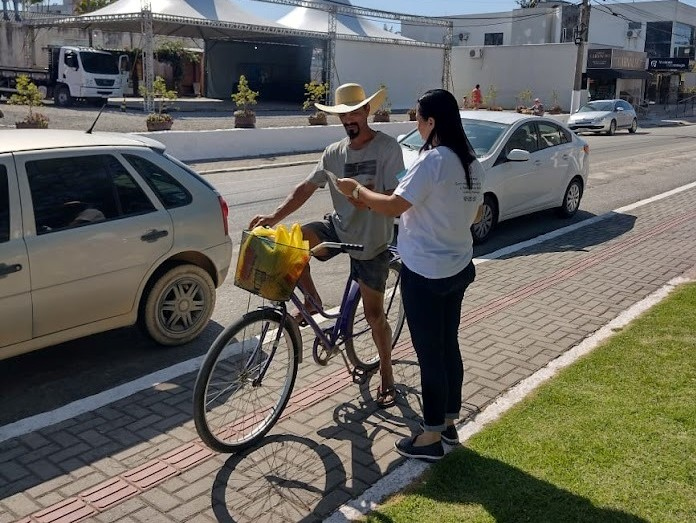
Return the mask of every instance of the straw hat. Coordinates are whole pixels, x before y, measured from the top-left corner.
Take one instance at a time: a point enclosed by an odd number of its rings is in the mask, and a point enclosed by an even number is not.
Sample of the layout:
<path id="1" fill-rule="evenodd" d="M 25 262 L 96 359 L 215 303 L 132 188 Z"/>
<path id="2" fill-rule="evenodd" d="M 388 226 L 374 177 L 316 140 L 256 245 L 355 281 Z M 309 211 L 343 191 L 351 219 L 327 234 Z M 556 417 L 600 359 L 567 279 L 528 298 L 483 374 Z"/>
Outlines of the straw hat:
<path id="1" fill-rule="evenodd" d="M 336 90 L 335 95 L 336 105 L 330 106 L 314 103 L 318 110 L 333 114 L 345 114 L 356 110 L 370 103 L 370 114 L 374 113 L 385 101 L 387 93 L 386 88 L 380 89 L 370 97 L 366 97 L 363 87 L 355 83 L 349 83 L 339 86 Z"/>

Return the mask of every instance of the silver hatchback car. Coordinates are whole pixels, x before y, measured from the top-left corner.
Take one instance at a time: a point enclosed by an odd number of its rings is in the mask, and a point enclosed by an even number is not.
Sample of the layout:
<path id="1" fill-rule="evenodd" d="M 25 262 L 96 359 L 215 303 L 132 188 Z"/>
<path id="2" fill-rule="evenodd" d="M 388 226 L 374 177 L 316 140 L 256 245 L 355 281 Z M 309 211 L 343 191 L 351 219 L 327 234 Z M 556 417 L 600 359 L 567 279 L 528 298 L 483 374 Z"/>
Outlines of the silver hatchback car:
<path id="1" fill-rule="evenodd" d="M 139 323 L 158 344 L 177 345 L 193 340 L 205 328 L 214 308 L 216 288 L 223 283 L 230 265 L 232 246 L 228 233 L 228 206 L 214 188 L 184 164 L 166 154 L 162 143 L 132 135 L 55 130 L 0 130 L 0 359 L 103 331 Z"/>

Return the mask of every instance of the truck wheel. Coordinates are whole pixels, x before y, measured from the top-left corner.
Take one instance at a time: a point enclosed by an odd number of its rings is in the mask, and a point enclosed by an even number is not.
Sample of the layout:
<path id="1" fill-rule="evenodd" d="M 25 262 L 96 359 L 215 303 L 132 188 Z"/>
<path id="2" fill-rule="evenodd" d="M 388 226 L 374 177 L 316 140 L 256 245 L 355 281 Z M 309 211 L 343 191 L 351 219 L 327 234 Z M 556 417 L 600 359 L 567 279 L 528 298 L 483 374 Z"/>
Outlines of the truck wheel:
<path id="1" fill-rule="evenodd" d="M 58 86 L 54 95 L 54 101 L 57 106 L 63 107 L 67 107 L 72 105 L 73 100 L 70 94 L 70 92 L 67 86 L 60 86 L 59 88 Z"/>

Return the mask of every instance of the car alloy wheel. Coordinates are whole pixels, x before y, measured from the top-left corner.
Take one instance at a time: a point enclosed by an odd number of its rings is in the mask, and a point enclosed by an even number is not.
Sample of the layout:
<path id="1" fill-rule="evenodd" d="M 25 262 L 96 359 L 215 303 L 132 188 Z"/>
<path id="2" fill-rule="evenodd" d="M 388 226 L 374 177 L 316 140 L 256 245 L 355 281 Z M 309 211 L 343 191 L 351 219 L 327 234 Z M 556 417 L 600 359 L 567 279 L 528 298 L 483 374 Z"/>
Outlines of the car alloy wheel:
<path id="1" fill-rule="evenodd" d="M 492 196 L 487 194 L 482 205 L 482 219 L 477 223 L 472 225 L 471 228 L 472 237 L 475 244 L 480 244 L 486 241 L 497 223 L 498 213 L 496 201 Z"/>
<path id="2" fill-rule="evenodd" d="M 579 179 L 576 178 L 571 181 L 566 190 L 563 199 L 563 203 L 559 209 L 559 214 L 564 217 L 570 218 L 578 211 L 583 192 L 582 185 Z"/>
<path id="3" fill-rule="evenodd" d="M 607 135 L 614 135 L 616 130 L 617 125 L 615 120 L 612 120 L 609 128 L 607 131 Z"/>
<path id="4" fill-rule="evenodd" d="M 632 122 L 631 126 L 628 130 L 628 132 L 632 134 L 636 133 L 637 129 L 637 119 L 634 118 Z"/>
<path id="5" fill-rule="evenodd" d="M 215 287 L 209 274 L 200 267 L 186 264 L 174 267 L 163 274 L 154 284 L 147 295 L 141 320 L 149 336 L 162 345 L 179 345 L 192 340 L 206 327 L 215 306 Z"/>

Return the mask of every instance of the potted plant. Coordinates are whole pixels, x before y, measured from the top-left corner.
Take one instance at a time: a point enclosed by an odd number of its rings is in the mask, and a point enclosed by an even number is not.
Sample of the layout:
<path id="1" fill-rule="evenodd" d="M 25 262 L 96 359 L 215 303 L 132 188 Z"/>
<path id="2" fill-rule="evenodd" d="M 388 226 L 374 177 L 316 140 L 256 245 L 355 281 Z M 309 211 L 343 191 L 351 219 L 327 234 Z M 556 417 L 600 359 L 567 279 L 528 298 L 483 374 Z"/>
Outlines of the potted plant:
<path id="1" fill-rule="evenodd" d="M 516 110 L 518 113 L 527 114 L 532 114 L 528 107 L 532 99 L 533 94 L 530 89 L 526 89 L 522 91 L 517 95 L 518 104 Z"/>
<path id="2" fill-rule="evenodd" d="M 562 113 L 562 109 L 559 104 L 558 102 L 559 98 L 558 93 L 556 90 L 552 90 L 551 98 L 552 100 L 552 104 L 548 112 L 551 114 L 560 114 Z"/>
<path id="3" fill-rule="evenodd" d="M 374 111 L 373 116 L 373 122 L 390 122 L 391 107 L 391 103 L 388 95 L 387 95 L 381 107 Z M 386 89 L 386 85 L 382 84 L 379 87 L 379 89 Z"/>
<path id="4" fill-rule="evenodd" d="M 43 103 L 43 96 L 36 85 L 30 79 L 28 75 L 19 75 L 16 81 L 16 90 L 18 91 L 9 98 L 8 103 L 14 105 L 24 105 L 28 106 L 28 115 L 22 120 L 16 122 L 16 128 L 30 128 L 43 129 L 48 128 L 49 118 L 41 113 L 32 111 L 34 106 L 41 106 Z"/>
<path id="5" fill-rule="evenodd" d="M 313 80 L 304 85 L 306 98 L 303 104 L 303 109 L 306 110 L 314 108 L 315 102 L 323 103 L 328 91 L 328 83 L 321 83 Z M 313 114 L 308 117 L 309 125 L 327 125 L 327 114 L 322 111 L 316 110 Z"/>
<path id="6" fill-rule="evenodd" d="M 501 111 L 504 109 L 500 106 L 496 105 L 497 94 L 497 90 L 495 85 L 491 84 L 488 88 L 485 98 L 487 105 L 488 110 L 495 111 Z"/>
<path id="7" fill-rule="evenodd" d="M 417 109 L 415 108 L 409 108 L 407 112 L 409 119 L 409 121 L 416 121 L 416 115 Z"/>
<path id="8" fill-rule="evenodd" d="M 256 118 L 255 112 L 250 107 L 256 105 L 259 92 L 251 90 L 245 75 L 240 75 L 237 90 L 238 91 L 230 96 L 239 109 L 234 112 L 235 122 L 234 128 L 255 128 Z"/>
<path id="9" fill-rule="evenodd" d="M 166 102 L 176 99 L 177 96 L 175 90 L 168 90 L 165 81 L 161 76 L 157 76 L 154 81 L 151 94 L 155 100 L 155 104 L 156 112 L 150 113 L 146 119 L 146 123 L 148 131 L 155 131 L 170 130 L 173 124 L 173 120 L 172 116 L 165 112 Z M 140 86 L 140 94 L 145 97 L 148 93 L 144 86 Z"/>

